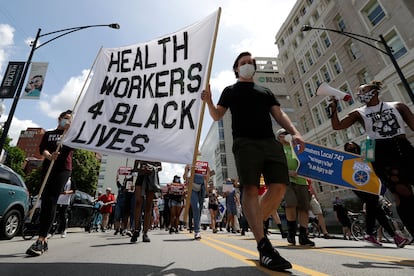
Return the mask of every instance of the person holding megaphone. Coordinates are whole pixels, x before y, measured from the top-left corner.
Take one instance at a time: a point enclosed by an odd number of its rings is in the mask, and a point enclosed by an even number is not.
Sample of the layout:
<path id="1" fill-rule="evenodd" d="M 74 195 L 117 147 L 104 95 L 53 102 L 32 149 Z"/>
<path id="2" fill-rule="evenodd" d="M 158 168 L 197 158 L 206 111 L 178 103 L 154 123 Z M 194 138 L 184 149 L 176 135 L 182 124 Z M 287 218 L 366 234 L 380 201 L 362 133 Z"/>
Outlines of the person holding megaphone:
<path id="1" fill-rule="evenodd" d="M 412 165 L 414 161 L 414 148 L 406 137 L 406 131 L 403 125 L 407 124 L 410 129 L 414 131 L 414 115 L 405 103 L 397 102 L 384 102 L 379 99 L 379 94 L 383 86 L 382 82 L 373 80 L 369 83 L 361 85 L 357 91 L 358 100 L 364 105 L 349 112 L 343 119 L 339 120 L 337 109 L 338 99 L 333 98 L 330 106 L 332 115 L 331 118 L 331 125 L 334 130 L 339 130 L 348 128 L 358 121 L 364 128 L 367 135 L 367 140 L 373 147 L 374 153 L 371 161 L 375 172 L 385 186 L 391 191 L 395 198 L 398 214 L 409 232 L 414 238 L 414 217 L 410 214 L 414 208 L 414 197 L 412 187 L 414 184 L 414 175 L 412 172 Z"/>

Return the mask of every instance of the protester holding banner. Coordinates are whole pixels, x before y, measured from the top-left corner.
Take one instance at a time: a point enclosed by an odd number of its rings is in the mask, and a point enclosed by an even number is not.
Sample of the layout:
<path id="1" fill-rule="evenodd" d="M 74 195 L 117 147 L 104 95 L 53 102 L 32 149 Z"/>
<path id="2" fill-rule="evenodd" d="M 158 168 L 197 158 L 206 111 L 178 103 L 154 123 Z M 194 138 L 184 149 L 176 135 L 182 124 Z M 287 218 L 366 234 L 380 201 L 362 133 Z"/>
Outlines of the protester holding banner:
<path id="1" fill-rule="evenodd" d="M 309 219 L 310 201 L 310 195 L 308 191 L 308 184 L 306 179 L 297 175 L 296 169 L 298 168 L 299 164 L 297 159 L 295 158 L 293 150 L 287 137 L 289 134 L 283 127 L 276 132 L 276 137 L 279 142 L 283 144 L 283 148 L 286 156 L 289 172 L 289 183 L 287 187 L 285 195 L 286 209 L 286 216 L 288 228 L 288 234 L 287 239 L 289 244 L 296 245 L 296 238 L 297 226 L 299 223 L 299 244 L 304 245 L 315 246 L 315 243 L 308 238 L 307 232 Z"/>
<path id="2" fill-rule="evenodd" d="M 286 158 L 283 151 L 283 146 L 276 140 L 272 127 L 271 114 L 277 123 L 287 130 L 292 136 L 293 143 L 299 146 L 301 153 L 304 149 L 304 143 L 303 139 L 286 114 L 281 108 L 274 94 L 267 88 L 255 84 L 253 78 L 256 68 L 256 63 L 249 52 L 243 52 L 236 59 L 232 68 L 238 80 L 234 85 L 226 87 L 221 95 L 217 107 L 213 102 L 209 86 L 202 93 L 202 99 L 207 103 L 210 114 L 215 121 L 220 120 L 229 108 L 232 116 L 233 150 L 239 179 L 242 191 L 242 208 L 258 245 L 261 265 L 272 270 L 281 271 L 289 269 L 293 266 L 275 250 L 269 240 L 264 234 L 263 227 L 263 222 L 280 204 L 285 192 L 289 179 Z M 258 192 L 261 172 L 263 174 L 268 190 L 259 201 Z"/>
<path id="3" fill-rule="evenodd" d="M 191 205 L 194 223 L 194 239 L 198 240 L 201 239 L 200 226 L 201 226 L 200 221 L 201 213 L 203 206 L 204 198 L 206 193 L 206 189 L 205 185 L 208 181 L 210 176 L 210 170 L 208 166 L 208 162 L 205 162 L 198 160 L 195 165 L 194 172 L 194 180 L 192 184 L 191 199 Z M 191 165 L 186 165 L 184 173 L 183 178 L 188 184 L 190 180 L 191 174 Z"/>
<path id="4" fill-rule="evenodd" d="M 134 221 L 134 225 L 135 225 L 133 234 L 130 240 L 131 243 L 135 243 L 140 235 L 141 225 L 142 207 L 144 200 L 144 194 L 145 198 L 143 230 L 142 242 L 150 242 L 148 235 L 148 231 L 151 227 L 152 217 L 152 206 L 155 193 L 160 190 L 158 172 L 162 170 L 161 162 L 155 162 L 139 160 L 136 160 L 134 167 L 138 171 L 138 175 L 137 179 L 135 183 L 135 200 Z"/>
<path id="5" fill-rule="evenodd" d="M 409 240 L 395 232 L 390 223 L 388 219 L 384 209 L 380 206 L 380 197 L 379 195 L 356 190 L 352 190 L 365 205 L 365 230 L 366 234 L 363 239 L 377 246 L 382 246 L 381 242 L 377 239 L 375 234 L 376 228 L 376 220 L 378 220 L 379 224 L 384 228 L 391 237 L 393 237 L 395 243 L 399 248 L 403 248 L 409 241 Z M 354 153 L 359 155 L 361 153 L 361 149 L 359 145 L 354 142 L 347 142 L 344 146 L 345 151 Z M 383 192 L 385 194 L 385 188 Z"/>
<path id="6" fill-rule="evenodd" d="M 412 165 L 414 162 L 414 148 L 406 137 L 406 131 L 404 125 L 407 124 L 410 129 L 414 131 L 414 115 L 405 103 L 397 102 L 384 102 L 379 100 L 379 93 L 383 86 L 382 82 L 378 81 L 371 81 L 373 82 L 359 86 L 357 94 L 359 101 L 365 105 L 350 112 L 341 120 L 339 120 L 337 110 L 338 101 L 334 98 L 330 104 L 332 113 L 331 122 L 333 129 L 338 130 L 347 128 L 358 122 L 362 124 L 370 141 L 374 141 L 375 159 L 371 161 L 375 172 L 382 182 L 393 194 L 395 198 L 398 213 L 410 234 L 414 236 L 414 218 L 411 211 L 414 210 L 414 197 L 412 189 L 414 185 L 414 175 L 412 171 Z"/>
<path id="7" fill-rule="evenodd" d="M 42 167 L 42 183 L 45 183 L 43 191 L 41 195 L 41 207 L 38 237 L 35 243 L 30 246 L 25 253 L 32 256 L 39 256 L 48 250 L 47 235 L 53 222 L 56 211 L 58 198 L 69 178 L 72 170 L 72 161 L 73 149 L 64 145 L 62 146 L 59 144 L 64 133 L 70 126 L 72 118 L 72 110 L 68 110 L 61 113 L 58 118 L 58 127 L 54 130 L 46 131 L 39 146 L 39 152 L 43 155 L 44 159 Z M 48 175 L 49 166 L 53 166 Z"/>

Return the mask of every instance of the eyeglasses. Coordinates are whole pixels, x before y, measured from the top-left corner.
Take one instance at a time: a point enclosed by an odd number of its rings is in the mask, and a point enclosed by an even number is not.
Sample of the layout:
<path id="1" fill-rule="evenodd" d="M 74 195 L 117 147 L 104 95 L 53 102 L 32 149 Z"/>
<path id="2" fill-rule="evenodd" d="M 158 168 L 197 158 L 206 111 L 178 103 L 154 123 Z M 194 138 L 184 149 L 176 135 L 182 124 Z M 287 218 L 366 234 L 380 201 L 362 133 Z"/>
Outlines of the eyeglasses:
<path id="1" fill-rule="evenodd" d="M 290 133 L 286 132 L 284 132 L 279 135 L 288 135 Z"/>

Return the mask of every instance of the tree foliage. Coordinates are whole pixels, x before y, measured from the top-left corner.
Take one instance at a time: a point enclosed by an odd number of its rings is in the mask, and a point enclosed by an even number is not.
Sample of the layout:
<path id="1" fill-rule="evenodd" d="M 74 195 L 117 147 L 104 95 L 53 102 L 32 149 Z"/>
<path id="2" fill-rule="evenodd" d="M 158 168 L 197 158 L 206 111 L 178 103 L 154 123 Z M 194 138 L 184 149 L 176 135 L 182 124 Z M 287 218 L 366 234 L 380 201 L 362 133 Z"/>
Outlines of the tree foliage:
<path id="1" fill-rule="evenodd" d="M 75 182 L 78 190 L 80 190 L 92 195 L 95 193 L 97 185 L 100 166 L 99 160 L 95 157 L 95 153 L 85 150 L 75 149 L 73 156 L 73 163 L 72 178 Z M 26 177 L 26 184 L 31 194 L 37 194 L 39 191 L 42 183 L 41 174 L 41 168 L 34 170 Z"/>
<path id="2" fill-rule="evenodd" d="M 95 192 L 97 187 L 99 171 L 100 167 L 100 163 L 96 156 L 94 152 L 84 150 L 76 149 L 73 156 L 73 165 L 72 178 L 76 183 L 77 188 L 89 194 L 93 195 Z"/>
<path id="3" fill-rule="evenodd" d="M 5 162 L 5 164 L 23 177 L 25 175 L 22 168 L 22 165 L 25 159 L 25 152 L 21 149 L 17 147 L 9 147 L 8 144 L 5 148 L 7 155 Z"/>

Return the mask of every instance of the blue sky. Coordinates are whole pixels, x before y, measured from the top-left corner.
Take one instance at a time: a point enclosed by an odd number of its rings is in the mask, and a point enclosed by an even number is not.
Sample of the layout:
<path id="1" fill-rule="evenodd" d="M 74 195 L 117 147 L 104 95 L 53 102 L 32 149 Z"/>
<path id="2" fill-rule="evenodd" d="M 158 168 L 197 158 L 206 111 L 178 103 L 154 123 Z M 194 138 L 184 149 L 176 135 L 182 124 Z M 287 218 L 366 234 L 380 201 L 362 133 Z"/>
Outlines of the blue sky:
<path id="1" fill-rule="evenodd" d="M 107 1 L 103 0 L 80 0 L 64 1 L 44 0 L 36 1 L 15 0 L 2 2 L 0 12 L 0 79 L 3 79 L 5 70 L 9 61 L 26 61 L 30 51 L 29 42 L 33 40 L 39 27 L 42 34 L 66 28 L 88 25 L 117 23 L 122 27 L 118 30 L 102 27 L 83 30 L 58 39 L 35 51 L 32 62 L 50 62 L 40 100 L 19 100 L 9 133 L 13 139 L 12 144 L 16 143 L 20 131 L 30 127 L 42 127 L 46 129 L 54 129 L 57 124 L 57 116 L 61 111 L 73 108 L 84 84 L 85 79 L 100 47 L 116 47 L 145 42 L 177 31 L 202 19 L 221 7 L 222 11 L 210 82 L 216 102 L 223 88 L 235 81 L 231 68 L 235 57 L 242 51 L 250 51 L 254 56 L 273 57 L 277 55 L 277 48 L 274 42 L 274 37 L 295 4 L 296 0 L 227 0 L 223 1 L 211 0 L 154 0 L 150 1 L 132 0 Z M 176 172 L 181 166 L 168 165 L 160 179 L 171 179 Z M 201 139 L 206 135 L 212 121 L 206 109 L 202 130 Z M 12 99 L 5 99 L 6 110 L 0 119 L 3 123 L 7 118 Z M 53 36 L 47 36 L 39 41 L 45 41 Z"/>

